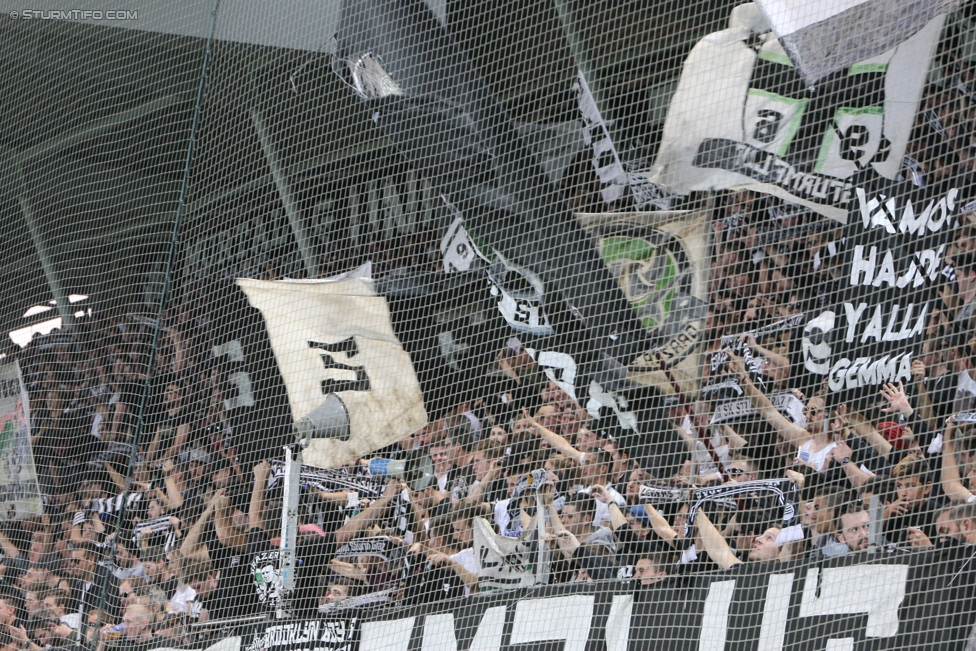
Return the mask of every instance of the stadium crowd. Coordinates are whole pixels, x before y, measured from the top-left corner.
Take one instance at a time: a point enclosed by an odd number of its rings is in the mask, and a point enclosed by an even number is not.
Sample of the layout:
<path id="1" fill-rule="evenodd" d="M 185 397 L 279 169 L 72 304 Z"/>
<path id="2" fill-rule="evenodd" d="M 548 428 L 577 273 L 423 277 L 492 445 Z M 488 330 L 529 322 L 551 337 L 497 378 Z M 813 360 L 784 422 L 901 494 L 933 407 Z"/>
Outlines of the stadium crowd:
<path id="1" fill-rule="evenodd" d="M 413 463 L 427 455 L 433 471 L 429 481 L 371 477 L 362 462 L 340 471 L 346 486 L 304 486 L 296 593 L 284 601 L 278 564 L 282 499 L 278 450 L 265 450 L 266 459 L 239 459 L 237 438 L 225 411 L 224 368 L 212 361 L 209 325 L 200 297 L 193 296 L 165 313 L 151 378 L 146 382 L 155 322 L 119 314 L 81 323 L 74 332 L 39 336 L 17 353 L 30 396 L 33 458 L 46 505 L 42 517 L 8 519 L 0 528 L 0 651 L 29 651 L 94 643 L 108 649 L 143 649 L 198 641 L 199 624 L 283 612 L 304 618 L 340 611 L 343 607 L 427 602 L 485 591 L 474 546 L 478 526 L 501 538 L 541 541 L 550 550 L 548 567 L 531 569 L 536 579 L 556 583 L 628 579 L 638 590 L 677 574 L 754 562 L 824 558 L 860 552 L 869 547 L 869 505 L 875 496 L 884 512 L 881 545 L 916 548 L 976 542 L 976 429 L 948 418 L 976 405 L 976 346 L 971 338 L 976 301 L 976 231 L 970 214 L 954 233 L 938 309 L 929 313 L 923 355 L 913 361 L 911 382 L 886 386 L 868 406 L 837 403 L 819 386 L 803 384 L 796 329 L 774 326 L 822 305 L 833 293 L 842 241 L 836 226 L 769 197 L 737 191 L 719 196 L 715 207 L 707 325 L 699 362 L 704 371 L 700 395 L 671 405 L 665 417 L 687 444 L 687 459 L 671 474 L 661 477 L 637 449 L 594 425 L 588 411 L 547 377 L 517 339 L 499 351 L 493 373 L 513 387 L 502 410 L 471 402 L 377 455 Z M 973 80 L 968 68 L 927 91 L 914 139 L 912 171 L 930 183 L 972 174 L 969 87 Z M 780 479 L 795 487 L 798 517 L 790 521 L 770 490 Z M 744 408 L 726 420 L 720 407 L 731 399 L 711 387 L 732 383 L 741 390 Z M 383 544 L 359 555 L 353 543 L 367 537 Z M 701 499 L 700 488 L 720 488 L 717 499 Z M 142 431 L 134 457 L 131 439 Z"/>
<path id="2" fill-rule="evenodd" d="M 721 346 L 727 335 L 751 331 L 797 313 L 817 295 L 811 277 L 830 280 L 830 261 L 815 263 L 823 233 L 814 232 L 774 245 L 749 247 L 751 222 L 760 198 L 733 194 L 716 224 L 717 239 L 708 343 L 701 362 L 715 372 L 703 382 L 736 380 L 752 408 L 746 416 L 715 424 L 720 399 L 673 405 L 667 417 L 689 446 L 687 459 L 672 476 L 658 476 L 621 439 L 591 428 L 591 415 L 544 374 L 517 340 L 498 353 L 495 373 L 519 389 L 508 398 L 522 409 L 495 413 L 483 404 L 467 404 L 376 456 L 412 461 L 425 454 L 433 462 L 430 479 L 370 478 L 363 463 L 339 471 L 352 488 L 305 486 L 298 551 L 298 583 L 292 600 L 283 602 L 278 557 L 281 510 L 278 454 L 242 468 L 224 410 L 219 367 L 203 367 L 202 328 L 181 311 L 166 316 L 156 391 L 149 396 L 131 486 L 126 483 L 152 325 L 119 317 L 68 340 L 40 336 L 19 354 L 31 397 L 33 449 L 45 501 L 43 517 L 8 521 L 0 529 L 0 647 L 27 650 L 97 641 L 106 648 L 144 648 L 194 641 L 193 624 L 281 611 L 310 618 L 351 605 L 419 603 L 482 591 L 473 543 L 480 518 L 496 536 L 527 540 L 540 533 L 550 552 L 547 582 L 630 581 L 638 588 L 662 581 L 670 574 L 729 567 L 739 562 L 828 557 L 864 550 L 868 544 L 868 500 L 876 494 L 884 508 L 884 543 L 916 547 L 976 542 L 972 426 L 943 425 L 949 414 L 967 407 L 976 395 L 971 345 L 952 326 L 971 300 L 965 282 L 947 285 L 946 305 L 932 320 L 925 356 L 915 362 L 910 387 L 888 385 L 869 409 L 854 413 L 818 389 L 791 385 L 790 330 L 738 337 L 745 347 Z M 762 483 L 782 478 L 798 486 L 799 520 L 789 523 Z M 975 277 L 968 225 L 957 232 L 953 260 L 959 278 Z M 731 505 L 719 498 L 696 504 L 695 488 L 732 486 L 754 481 Z M 344 547 L 364 537 L 383 541 L 380 553 L 340 553 Z M 785 391 L 803 406 L 799 411 L 779 408 L 769 398 Z M 747 217 L 733 229 L 725 226 L 741 209 Z M 727 356 L 717 367 L 709 363 L 716 352 Z M 747 348 L 753 356 L 749 369 L 740 354 Z"/>

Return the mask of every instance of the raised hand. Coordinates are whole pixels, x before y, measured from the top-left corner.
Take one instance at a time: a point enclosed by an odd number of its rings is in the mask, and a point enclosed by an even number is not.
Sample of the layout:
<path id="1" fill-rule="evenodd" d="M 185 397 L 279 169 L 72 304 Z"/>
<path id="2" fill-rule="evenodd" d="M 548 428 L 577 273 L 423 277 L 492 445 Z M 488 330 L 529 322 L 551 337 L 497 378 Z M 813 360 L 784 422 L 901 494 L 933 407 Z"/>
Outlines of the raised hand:
<path id="1" fill-rule="evenodd" d="M 913 527 L 909 527 L 907 531 L 908 542 L 914 547 L 931 547 L 933 544 L 926 534 L 918 528 Z"/>
<path id="2" fill-rule="evenodd" d="M 609 503 L 610 499 L 610 495 L 603 486 L 594 485 L 590 487 L 590 495 L 594 497 L 597 500 L 605 504 Z"/>
<path id="3" fill-rule="evenodd" d="M 924 379 L 927 370 L 924 362 L 919 359 L 914 359 L 911 364 L 910 374 L 915 382 L 920 382 Z"/>
<path id="4" fill-rule="evenodd" d="M 745 368 L 743 358 L 737 355 L 730 349 L 724 349 L 724 352 L 729 356 L 729 360 L 726 364 L 730 372 L 740 375 L 745 374 Z"/>
<path id="5" fill-rule="evenodd" d="M 270 463 L 266 460 L 264 460 L 255 465 L 253 470 L 254 474 L 256 480 L 266 480 L 270 473 Z"/>
<path id="6" fill-rule="evenodd" d="M 905 393 L 903 385 L 900 381 L 897 386 L 891 383 L 885 384 L 880 391 L 881 395 L 889 402 L 889 407 L 881 409 L 882 413 L 899 413 L 907 417 L 911 416 L 913 412 L 912 408 Z"/>
<path id="7" fill-rule="evenodd" d="M 403 486 L 401 482 L 397 480 L 391 480 L 386 486 L 383 493 L 383 497 L 388 498 L 392 498 L 398 495 L 402 492 Z"/>

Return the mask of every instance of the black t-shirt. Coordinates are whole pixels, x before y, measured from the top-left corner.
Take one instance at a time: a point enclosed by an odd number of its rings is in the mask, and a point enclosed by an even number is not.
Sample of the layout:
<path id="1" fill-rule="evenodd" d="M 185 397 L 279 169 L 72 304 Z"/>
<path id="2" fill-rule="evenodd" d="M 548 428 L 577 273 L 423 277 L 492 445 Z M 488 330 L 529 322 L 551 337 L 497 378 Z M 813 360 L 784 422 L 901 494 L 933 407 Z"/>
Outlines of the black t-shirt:
<path id="1" fill-rule="evenodd" d="M 925 379 L 925 384 L 930 398 L 934 419 L 940 426 L 952 411 L 958 379 L 957 374 L 947 372 L 938 377 Z"/>
<path id="2" fill-rule="evenodd" d="M 190 422 L 190 417 L 186 408 L 182 408 L 174 414 L 168 411 L 164 411 L 156 427 L 159 434 L 160 444 L 159 449 L 164 450 L 168 449 L 174 443 L 177 433 L 179 427 Z"/>
<path id="3" fill-rule="evenodd" d="M 647 538 L 640 538 L 631 528 L 628 523 L 614 531 L 614 538 L 616 545 L 616 562 L 619 568 L 618 578 L 623 579 L 633 578 L 633 569 L 639 559 L 655 553 L 663 553 L 668 554 L 675 551 L 673 547 L 655 534 L 652 530 Z"/>
<path id="4" fill-rule="evenodd" d="M 225 546 L 214 536 L 213 540 L 208 542 L 208 550 L 212 565 L 220 574 L 217 590 L 210 596 L 208 606 L 211 619 L 218 619 L 235 616 L 248 616 L 256 613 L 258 604 L 256 592 L 253 587 L 253 579 L 250 569 L 250 560 L 248 556 Z"/>
<path id="5" fill-rule="evenodd" d="M 299 617 L 312 616 L 317 610 L 317 579 L 327 566 L 335 551 L 335 539 L 333 533 L 322 536 L 302 536 L 298 542 L 296 554 L 296 574 L 295 589 L 292 601 L 293 615 Z M 280 564 L 280 549 L 272 546 L 267 532 L 259 528 L 252 528 L 248 533 L 247 556 L 250 560 L 249 568 L 259 608 L 269 611 L 275 611 L 281 604 L 282 596 L 282 574 Z"/>
<path id="6" fill-rule="evenodd" d="M 922 530 L 929 539 L 933 541 L 937 538 L 934 522 L 937 509 L 935 504 L 932 500 L 927 500 L 919 509 L 900 515 L 894 515 L 885 522 L 884 531 L 885 538 L 892 543 L 908 543 L 907 531 L 910 526 Z"/>

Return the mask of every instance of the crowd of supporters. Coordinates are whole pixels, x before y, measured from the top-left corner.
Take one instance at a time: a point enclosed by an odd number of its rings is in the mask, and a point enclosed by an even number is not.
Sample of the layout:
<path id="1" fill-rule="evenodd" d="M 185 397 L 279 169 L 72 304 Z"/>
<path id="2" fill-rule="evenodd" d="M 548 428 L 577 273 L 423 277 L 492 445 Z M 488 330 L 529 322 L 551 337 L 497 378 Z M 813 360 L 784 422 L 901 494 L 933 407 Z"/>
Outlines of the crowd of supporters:
<path id="1" fill-rule="evenodd" d="M 746 417 L 715 424 L 716 399 L 673 405 L 666 417 L 688 442 L 688 458 L 671 477 L 658 475 L 618 439 L 594 430 L 588 411 L 547 378 L 515 339 L 498 355 L 494 372 L 519 389 L 507 398 L 524 408 L 496 413 L 482 404 L 467 404 L 376 456 L 413 460 L 424 454 L 433 462 L 430 481 L 369 477 L 364 462 L 339 470 L 348 487 L 307 485 L 303 491 L 296 591 L 285 601 L 278 560 L 282 509 L 279 453 L 242 468 L 224 410 L 219 367 L 201 368 L 197 325 L 181 313 L 165 315 L 157 387 L 141 404 L 153 324 L 125 317 L 86 327 L 73 337 L 39 337 L 19 354 L 31 399 L 34 456 L 46 502 L 43 517 L 11 520 L 0 528 L 0 646 L 27 650 L 91 642 L 123 649 L 193 641 L 197 623 L 275 613 L 312 617 L 355 606 L 417 603 L 472 594 L 484 589 L 474 548 L 475 528 L 485 523 L 493 535 L 522 540 L 539 539 L 549 549 L 548 568 L 533 568 L 534 579 L 555 583 L 623 579 L 641 589 L 676 573 L 729 567 L 737 563 L 828 557 L 861 551 L 868 546 L 869 500 L 877 495 L 883 508 L 883 545 L 926 547 L 976 541 L 972 427 L 945 424 L 948 415 L 967 407 L 976 395 L 971 344 L 952 335 L 956 316 L 970 304 L 962 283 L 948 283 L 944 309 L 933 315 L 925 356 L 916 361 L 910 386 L 888 385 L 870 409 L 854 412 L 813 386 L 808 395 L 791 383 L 790 329 L 762 339 L 744 333 L 740 338 L 752 355 L 749 369 L 737 350 L 717 343 L 797 313 L 816 298 L 817 274 L 828 280 L 832 268 L 820 230 L 762 245 L 750 222 L 760 198 L 742 194 L 731 197 L 717 223 L 709 347 L 701 355 L 705 368 L 715 352 L 728 356 L 714 373 L 724 381 L 735 379 L 753 408 Z M 799 520 L 790 524 L 760 484 L 782 478 L 799 487 Z M 731 506 L 719 500 L 695 507 L 694 488 L 733 485 L 755 481 Z M 957 231 L 952 256 L 959 277 L 976 276 L 969 256 L 970 226 Z M 785 391 L 803 405 L 801 414 L 778 408 L 768 397 Z M 365 537 L 383 543 L 359 554 L 339 552 Z M 144 428 L 134 459 L 129 455 L 136 427 Z"/>
<path id="2" fill-rule="evenodd" d="M 834 292 L 844 242 L 838 226 L 775 199 L 744 191 L 719 196 L 715 204 L 707 324 L 698 360 L 703 370 L 701 394 L 670 405 L 664 416 L 687 444 L 686 461 L 665 475 L 628 441 L 595 427 L 588 410 L 547 377 L 517 338 L 499 352 L 492 374 L 513 389 L 490 404 L 467 403 L 377 456 L 412 462 L 428 456 L 434 469 L 429 481 L 371 477 L 364 462 L 339 470 L 344 481 L 303 486 L 296 590 L 283 595 L 279 559 L 282 504 L 279 449 L 239 459 L 240 442 L 225 411 L 224 370 L 214 362 L 205 297 L 193 295 L 164 314 L 158 341 L 153 320 L 121 314 L 80 323 L 73 331 L 40 336 L 17 354 L 29 392 L 33 458 L 45 502 L 43 517 L 10 515 L 0 529 L 0 651 L 22 651 L 96 643 L 106 648 L 137 649 L 194 642 L 209 622 L 279 614 L 313 618 L 349 607 L 414 604 L 486 591 L 474 545 L 479 526 L 494 536 L 546 546 L 548 567 L 531 567 L 532 580 L 553 583 L 628 580 L 639 590 L 679 573 L 729 567 L 737 563 L 828 558 L 867 549 L 872 498 L 882 511 L 878 545 L 908 549 L 976 542 L 976 429 L 949 418 L 976 405 L 976 226 L 965 210 L 947 253 L 939 307 L 928 314 L 923 354 L 913 361 L 909 383 L 885 386 L 870 405 L 847 405 L 801 378 L 796 329 L 774 326 L 824 305 Z M 971 68 L 959 67 L 926 91 L 906 173 L 929 185 L 972 175 Z M 795 487 L 799 518 L 790 520 L 768 490 L 779 479 Z M 728 397 L 707 388 L 723 384 L 737 387 L 746 408 L 735 418 L 718 417 Z M 733 499 L 697 501 L 695 488 L 747 486 Z M 364 537 L 377 543 L 357 555 L 354 543 Z"/>

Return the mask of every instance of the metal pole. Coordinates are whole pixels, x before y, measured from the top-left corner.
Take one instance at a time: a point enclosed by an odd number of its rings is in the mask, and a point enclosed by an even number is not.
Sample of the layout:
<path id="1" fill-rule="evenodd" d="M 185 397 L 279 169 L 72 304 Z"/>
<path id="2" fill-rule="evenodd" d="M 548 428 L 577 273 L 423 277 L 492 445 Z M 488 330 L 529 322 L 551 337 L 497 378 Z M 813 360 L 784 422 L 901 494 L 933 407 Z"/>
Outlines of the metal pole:
<path id="1" fill-rule="evenodd" d="M 290 616 L 290 604 L 295 585 L 296 551 L 301 485 L 302 447 L 300 443 L 293 446 L 284 446 L 285 456 L 285 464 L 283 494 L 283 510 L 281 520 L 281 543 L 279 559 L 282 575 L 283 603 L 275 615 L 279 619 Z"/>
<path id="2" fill-rule="evenodd" d="M 273 178 L 281 199 L 287 217 L 292 230 L 307 273 L 309 278 L 315 278 L 319 276 L 317 264 L 294 200 L 289 183 L 281 167 L 274 144 L 269 136 L 261 114 L 257 109 L 251 109 L 250 114 L 268 163 Z"/>
<path id="3" fill-rule="evenodd" d="M 876 551 L 880 549 L 883 538 L 883 507 L 880 496 L 875 494 L 871 498 L 869 505 L 869 550 Z"/>
<path id="4" fill-rule="evenodd" d="M 74 318 L 68 298 L 61 284 L 55 268 L 42 237 L 42 233 L 36 221 L 28 199 L 21 195 L 18 199 L 36 251 L 42 266 L 43 271 L 52 294 L 62 321 L 62 326 L 73 326 Z"/>
<path id="5" fill-rule="evenodd" d="M 549 581 L 549 571 L 548 544 L 545 539 L 546 527 L 546 520 L 548 513 L 537 493 L 536 504 L 537 549 L 537 566 L 535 574 L 536 578 L 535 583 L 538 585 L 546 585 Z"/>

